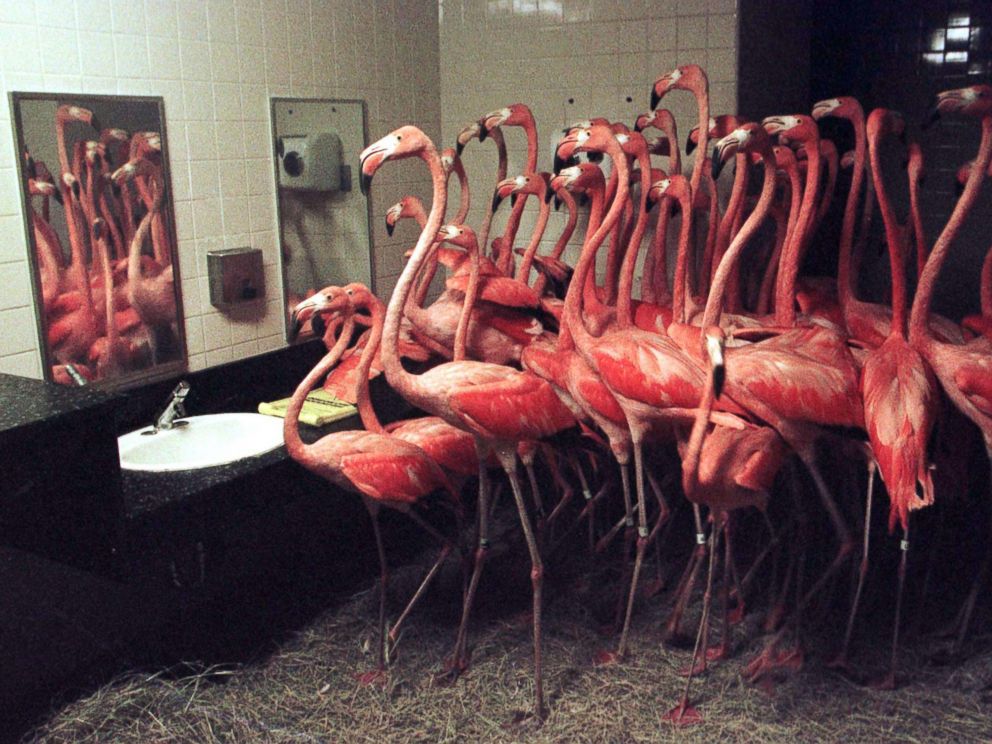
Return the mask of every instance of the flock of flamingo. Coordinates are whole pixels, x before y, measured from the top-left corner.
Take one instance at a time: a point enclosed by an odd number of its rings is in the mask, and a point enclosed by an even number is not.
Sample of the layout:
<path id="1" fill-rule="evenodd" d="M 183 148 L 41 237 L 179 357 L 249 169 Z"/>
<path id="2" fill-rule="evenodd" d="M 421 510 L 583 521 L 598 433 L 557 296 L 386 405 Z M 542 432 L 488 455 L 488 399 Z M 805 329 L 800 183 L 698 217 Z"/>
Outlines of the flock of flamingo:
<path id="1" fill-rule="evenodd" d="M 452 653 L 438 677 L 451 682 L 469 667 L 468 627 L 490 544 L 490 523 L 503 482 L 492 480 L 491 468 L 503 468 L 533 567 L 534 719 L 544 719 L 541 631 L 544 566 L 556 521 L 584 521 L 597 551 L 622 534 L 622 588 L 616 607 L 617 647 L 596 657 L 596 663 L 623 663 L 648 549 L 662 536 L 676 502 L 663 477 L 681 462 L 681 491 L 694 509 L 695 549 L 681 575 L 666 632 L 676 638 L 699 575 L 706 570 L 702 612 L 682 697 L 665 717 L 678 725 L 702 720 L 689 695 L 692 677 L 729 652 L 727 623 L 740 619 L 753 569 L 785 546 L 789 558 L 765 626 L 771 637 L 744 674 L 755 683 L 802 664 L 799 627 L 803 611 L 851 569 L 852 599 L 843 645 L 831 663 L 844 669 L 868 568 L 871 505 L 877 469 L 889 499 L 889 530 L 902 530 L 890 670 L 879 684 L 894 686 L 912 514 L 934 503 L 935 437 L 955 436 L 942 422 L 954 409 L 977 426 L 992 457 L 992 266 L 986 261 L 982 316 L 957 324 L 930 312 L 936 281 L 986 176 L 992 175 L 992 85 L 976 85 L 939 94 L 927 124 L 951 115 L 975 118 L 982 130 L 978 154 L 961 172 L 964 188 L 937 239 L 928 244 L 916 209 L 902 224 L 891 201 L 883 163 L 903 150 L 904 121 L 894 110 L 865 111 L 853 97 L 822 100 L 807 114 L 775 116 L 756 122 L 709 114 L 707 75 L 690 63 L 655 81 L 650 112 L 630 126 L 600 118 L 573 124 L 554 147 L 554 174 L 538 171 L 536 126 L 528 106 L 518 103 L 487 114 L 461 131 L 456 148 L 440 152 L 420 129 L 403 125 L 361 152 L 361 188 L 367 194 L 374 175 L 388 161 L 417 156 L 428 166 L 434 189 L 430 209 L 408 196 L 386 213 L 389 230 L 402 218 L 417 219 L 422 230 L 387 305 L 359 283 L 328 287 L 295 306 L 297 324 L 320 318 L 328 353 L 297 387 L 285 423 L 286 448 L 305 468 L 362 497 L 372 517 L 381 570 L 378 667 L 360 678 L 365 683 L 381 682 L 401 625 L 460 539 L 433 526 L 416 509 L 430 493 L 441 492 L 459 531 L 469 511 L 462 488 L 472 476 L 479 480 L 470 575 L 466 564 L 462 614 Z M 407 514 L 440 545 L 440 553 L 396 624 L 387 633 L 385 603 L 388 567 L 377 518 L 383 506 Z M 365 430 L 340 432 L 304 445 L 296 421 L 308 391 L 322 384 L 357 403 Z M 849 170 L 836 279 L 799 277 L 801 261 L 830 205 L 841 168 Z M 474 140 L 495 142 L 499 161 L 493 206 L 476 232 L 466 222 L 470 191 L 458 156 Z M 856 273 L 876 211 L 883 224 L 891 271 L 891 305 L 858 300 Z M 774 499 L 788 501 L 798 518 L 775 525 L 765 512 L 766 538 L 754 537 L 753 565 L 740 576 L 732 542 L 734 519 L 744 509 L 764 511 Z M 807 586 L 802 585 L 801 523 L 813 513 L 826 516 L 836 547 Z M 397 393 L 426 416 L 382 426 L 372 406 L 367 381 L 381 371 Z M 694 95 L 699 113 L 687 147 L 697 151 L 691 173 L 683 173 L 676 121 L 660 102 L 677 90 Z M 714 575 L 722 547 L 724 624 L 720 646 L 708 647 Z M 853 128 L 855 149 L 842 155 L 817 129 L 824 116 L 846 119 Z M 856 472 L 858 516 L 853 524 L 834 484 L 837 462 Z M 505 137 L 516 126 L 527 138 L 526 171 L 508 179 Z M 538 253 L 553 199 L 569 210 L 564 232 L 546 256 Z M 583 204 L 588 204 L 588 225 L 574 267 L 561 260 Z M 914 208 L 922 167 L 920 146 L 909 143 L 907 177 Z M 525 247 L 517 249 L 517 232 L 528 196 L 540 211 Z M 489 242 L 492 216 L 508 196 L 513 203 L 502 234 Z M 728 161 L 736 163 L 728 202 L 722 207 L 716 183 Z M 449 219 L 446 189 L 452 173 L 460 180 L 459 211 Z M 428 288 L 440 265 L 448 270 L 445 291 L 428 305 Z M 904 256 L 912 244 L 916 251 L 917 287 L 910 297 Z M 599 535 L 595 513 L 611 500 L 618 519 Z M 672 286 L 666 258 L 667 234 L 678 223 Z M 966 630 L 987 564 L 960 615 Z M 597 255 L 605 242 L 607 256 L 597 279 Z M 567 508 L 576 491 L 586 496 L 580 508 Z"/>
<path id="2" fill-rule="evenodd" d="M 37 261 L 44 325 L 54 381 L 68 385 L 123 375 L 178 357 L 177 311 L 172 260 L 172 243 L 163 209 L 165 192 L 160 133 L 151 131 L 128 132 L 119 128 L 101 129 L 91 110 L 67 103 L 57 108 L 54 124 L 60 171 L 57 180 L 41 159 L 33 158 L 27 148 L 23 151 L 27 210 Z M 65 129 L 76 122 L 99 134 L 97 139 L 78 137 L 69 145 Z M 53 198 L 61 205 L 69 244 L 68 254 L 54 225 L 61 222 L 49 203 Z M 40 198 L 40 212 L 35 206 L 35 200 Z"/>

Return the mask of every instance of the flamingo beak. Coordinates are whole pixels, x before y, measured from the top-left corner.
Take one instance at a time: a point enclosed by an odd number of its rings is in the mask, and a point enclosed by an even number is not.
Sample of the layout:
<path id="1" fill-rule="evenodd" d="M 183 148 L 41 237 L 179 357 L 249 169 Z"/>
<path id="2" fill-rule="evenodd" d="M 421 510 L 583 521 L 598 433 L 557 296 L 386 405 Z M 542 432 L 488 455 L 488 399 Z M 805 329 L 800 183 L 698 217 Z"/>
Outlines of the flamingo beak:
<path id="1" fill-rule="evenodd" d="M 554 193 L 550 188 L 546 186 L 543 199 L 545 204 L 550 204 L 551 200 L 554 195 Z"/>
<path id="2" fill-rule="evenodd" d="M 464 150 L 465 146 L 461 141 L 458 141 L 455 148 L 456 154 L 459 158 L 461 156 Z"/>
<path id="3" fill-rule="evenodd" d="M 395 224 L 391 221 L 387 219 L 386 221 L 386 229 L 388 237 L 392 237 L 395 229 Z"/>
<path id="4" fill-rule="evenodd" d="M 360 178 L 360 190 L 364 197 L 368 197 L 370 193 L 370 189 L 373 176 L 365 173 L 363 169 Z"/>
<path id="5" fill-rule="evenodd" d="M 296 305 L 291 314 L 290 330 L 288 331 L 289 341 L 295 340 L 306 323 L 311 317 L 318 313 L 318 310 L 327 304 L 326 298 L 321 294 L 318 293 Z"/>
<path id="6" fill-rule="evenodd" d="M 698 142 L 692 140 L 691 135 L 687 138 L 686 145 L 686 155 L 690 154 L 697 148 Z"/>
<path id="7" fill-rule="evenodd" d="M 556 194 L 553 195 L 554 210 L 559 212 L 563 202 L 560 196 Z"/>
<path id="8" fill-rule="evenodd" d="M 720 156 L 716 148 L 714 148 L 713 155 L 711 159 L 712 163 L 712 177 L 714 181 L 717 180 L 724 166 L 724 162 Z"/>
<path id="9" fill-rule="evenodd" d="M 103 128 L 97 116 L 91 113 L 90 119 L 90 123 L 89 121 L 90 126 L 98 132 L 102 131 Z"/>
<path id="10" fill-rule="evenodd" d="M 52 196 L 59 205 L 64 205 L 64 201 L 59 189 L 54 189 Z"/>
<path id="11" fill-rule="evenodd" d="M 658 93 L 657 85 L 652 88 L 650 103 L 650 107 L 652 111 L 656 110 L 662 98 L 662 94 Z"/>
<path id="12" fill-rule="evenodd" d="M 493 198 L 491 204 L 491 210 L 494 214 L 496 212 L 503 199 L 503 198 L 498 187 L 494 192 Z"/>

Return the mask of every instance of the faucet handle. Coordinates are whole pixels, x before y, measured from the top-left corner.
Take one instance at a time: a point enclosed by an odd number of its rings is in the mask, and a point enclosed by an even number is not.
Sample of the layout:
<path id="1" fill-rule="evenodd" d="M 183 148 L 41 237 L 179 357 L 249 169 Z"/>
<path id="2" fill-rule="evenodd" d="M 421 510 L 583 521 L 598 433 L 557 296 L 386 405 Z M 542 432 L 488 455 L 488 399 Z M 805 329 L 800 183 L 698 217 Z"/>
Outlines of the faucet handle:
<path id="1" fill-rule="evenodd" d="M 182 403 L 190 392 L 191 386 L 187 381 L 184 380 L 179 382 L 172 392 L 172 397 L 178 404 Z"/>

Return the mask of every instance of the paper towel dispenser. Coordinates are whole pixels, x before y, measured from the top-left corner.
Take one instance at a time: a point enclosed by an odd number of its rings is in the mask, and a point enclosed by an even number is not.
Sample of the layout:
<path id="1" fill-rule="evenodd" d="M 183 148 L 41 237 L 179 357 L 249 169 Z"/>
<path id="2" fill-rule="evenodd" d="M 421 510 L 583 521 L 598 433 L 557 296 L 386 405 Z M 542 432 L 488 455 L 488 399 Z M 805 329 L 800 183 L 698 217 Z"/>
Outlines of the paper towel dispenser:
<path id="1" fill-rule="evenodd" d="M 208 269 L 208 278 L 211 304 L 221 309 L 227 309 L 243 303 L 265 300 L 265 285 L 262 250 L 245 247 L 211 251 L 207 251 Z"/>
<path id="2" fill-rule="evenodd" d="M 342 144 L 339 136 L 333 132 L 318 132 L 316 133 L 280 136 L 277 140 L 276 149 L 279 184 L 280 188 L 308 191 L 340 191 L 344 181 L 351 181 L 344 177 L 342 165 Z"/>

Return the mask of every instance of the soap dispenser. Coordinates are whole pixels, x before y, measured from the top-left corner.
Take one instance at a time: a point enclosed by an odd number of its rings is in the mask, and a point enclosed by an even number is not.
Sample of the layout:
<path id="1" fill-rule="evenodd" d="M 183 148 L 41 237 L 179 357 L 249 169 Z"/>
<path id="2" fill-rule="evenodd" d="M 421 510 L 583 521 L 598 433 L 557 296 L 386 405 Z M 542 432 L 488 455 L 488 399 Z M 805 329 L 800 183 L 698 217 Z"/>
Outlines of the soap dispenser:
<path id="1" fill-rule="evenodd" d="M 208 266 L 208 274 L 211 304 L 218 308 L 225 309 L 246 303 L 265 299 L 265 285 L 262 250 L 244 247 L 207 252 Z"/>

